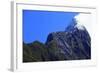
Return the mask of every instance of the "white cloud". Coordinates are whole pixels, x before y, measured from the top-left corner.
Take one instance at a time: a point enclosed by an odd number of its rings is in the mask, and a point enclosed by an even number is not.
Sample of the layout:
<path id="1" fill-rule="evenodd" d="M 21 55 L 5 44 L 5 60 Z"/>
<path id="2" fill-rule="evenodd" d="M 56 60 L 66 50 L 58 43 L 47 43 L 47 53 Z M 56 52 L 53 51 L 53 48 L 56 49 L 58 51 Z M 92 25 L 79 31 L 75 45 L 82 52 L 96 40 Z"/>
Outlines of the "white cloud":
<path id="1" fill-rule="evenodd" d="M 91 14 L 79 13 L 81 14 L 79 14 L 76 16 L 75 17 L 76 20 L 78 25 L 82 25 L 85 26 L 85 27 L 89 33 L 91 37 L 91 32 L 92 34 L 91 29 Z"/>

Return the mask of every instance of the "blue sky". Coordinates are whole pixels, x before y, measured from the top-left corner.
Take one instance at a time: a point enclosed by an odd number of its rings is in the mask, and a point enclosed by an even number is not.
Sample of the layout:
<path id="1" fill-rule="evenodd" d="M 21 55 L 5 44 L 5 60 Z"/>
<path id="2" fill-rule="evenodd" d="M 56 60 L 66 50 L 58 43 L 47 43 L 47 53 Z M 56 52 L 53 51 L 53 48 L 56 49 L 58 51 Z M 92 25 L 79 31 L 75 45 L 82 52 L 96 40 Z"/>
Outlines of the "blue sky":
<path id="1" fill-rule="evenodd" d="M 70 23 L 72 19 L 73 18 L 79 13 L 73 12 L 62 12 L 50 11 L 46 11 L 32 10 L 23 10 L 23 41 L 26 43 L 31 43 L 37 40 L 43 43 L 45 43 L 46 40 L 49 33 L 52 32 L 60 31 L 64 31 L 65 29 Z"/>

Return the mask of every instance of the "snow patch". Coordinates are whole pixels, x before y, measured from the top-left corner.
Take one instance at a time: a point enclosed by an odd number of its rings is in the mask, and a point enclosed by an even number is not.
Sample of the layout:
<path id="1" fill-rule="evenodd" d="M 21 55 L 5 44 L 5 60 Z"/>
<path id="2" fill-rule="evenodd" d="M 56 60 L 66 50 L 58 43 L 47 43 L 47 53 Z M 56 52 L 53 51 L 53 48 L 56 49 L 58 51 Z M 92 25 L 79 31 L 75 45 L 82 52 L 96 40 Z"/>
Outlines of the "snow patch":
<path id="1" fill-rule="evenodd" d="M 77 24 L 76 26 L 75 24 L 75 28 L 78 28 L 80 30 L 85 30 L 85 27 L 81 25 Z"/>

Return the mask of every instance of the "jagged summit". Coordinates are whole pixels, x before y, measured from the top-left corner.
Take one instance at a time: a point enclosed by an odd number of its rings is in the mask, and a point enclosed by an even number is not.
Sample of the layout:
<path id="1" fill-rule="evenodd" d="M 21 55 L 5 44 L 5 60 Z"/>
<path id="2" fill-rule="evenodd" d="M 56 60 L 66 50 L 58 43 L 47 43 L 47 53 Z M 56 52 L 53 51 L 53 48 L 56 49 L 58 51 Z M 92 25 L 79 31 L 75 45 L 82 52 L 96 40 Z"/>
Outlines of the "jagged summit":
<path id="1" fill-rule="evenodd" d="M 77 26 L 76 24 L 74 28 L 76 28 L 80 30 L 86 30 L 86 28 L 82 25 L 77 24 Z"/>
<path id="2" fill-rule="evenodd" d="M 70 31 L 69 32 L 76 29 L 81 30 L 86 30 L 86 28 L 75 19 L 77 18 L 73 18 L 70 24 L 65 30 L 66 32 Z"/>

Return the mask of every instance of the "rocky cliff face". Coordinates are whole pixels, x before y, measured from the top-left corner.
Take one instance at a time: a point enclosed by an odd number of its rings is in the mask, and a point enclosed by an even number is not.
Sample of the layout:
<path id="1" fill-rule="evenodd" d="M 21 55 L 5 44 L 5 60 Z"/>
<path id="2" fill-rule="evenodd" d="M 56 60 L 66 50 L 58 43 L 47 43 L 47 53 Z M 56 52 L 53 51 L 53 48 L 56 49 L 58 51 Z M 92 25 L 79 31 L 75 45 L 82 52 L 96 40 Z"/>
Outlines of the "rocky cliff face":
<path id="1" fill-rule="evenodd" d="M 42 61 L 52 61 L 67 60 L 78 60 L 87 59 L 91 59 L 91 39 L 88 32 L 84 26 L 80 25 L 78 25 L 74 19 L 73 19 L 70 26 L 69 26 L 64 30 L 66 31 L 63 31 L 53 32 L 48 35 L 47 40 L 45 44 L 43 44 L 37 41 L 36 43 L 36 41 L 30 44 L 26 44 L 26 46 L 24 43 L 23 49 L 24 53 L 23 54 L 23 62 L 27 62 Z M 30 51 L 29 49 L 30 47 Z"/>
<path id="2" fill-rule="evenodd" d="M 86 59 L 90 59 L 91 57 L 91 39 L 87 31 L 84 26 L 80 25 L 73 25 L 75 26 L 71 26 L 71 30 L 69 26 L 67 31 L 67 28 L 65 31 L 50 33 L 48 36 L 46 43 L 46 44 L 49 48 L 51 45 L 51 43 L 56 45 L 54 46 L 56 47 L 52 47 L 51 49 L 48 50 L 52 51 L 52 49 L 54 49 L 57 51 L 53 52 L 53 55 L 57 57 L 57 59 L 72 60 Z M 61 56 L 63 57 L 60 57 Z"/>

